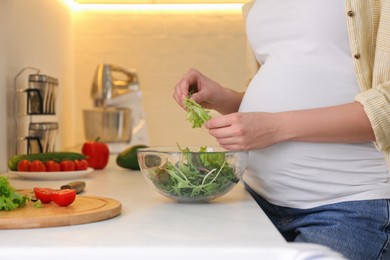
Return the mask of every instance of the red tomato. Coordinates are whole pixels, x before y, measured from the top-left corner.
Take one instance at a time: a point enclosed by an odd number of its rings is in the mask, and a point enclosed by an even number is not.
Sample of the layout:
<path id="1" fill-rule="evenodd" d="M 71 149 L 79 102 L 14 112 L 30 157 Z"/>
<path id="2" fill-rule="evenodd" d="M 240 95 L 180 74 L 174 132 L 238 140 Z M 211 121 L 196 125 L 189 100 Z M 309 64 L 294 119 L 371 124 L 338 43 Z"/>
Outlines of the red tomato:
<path id="1" fill-rule="evenodd" d="M 87 160 L 76 160 L 74 161 L 76 170 L 77 171 L 87 170 L 88 166 L 88 164 Z"/>
<path id="2" fill-rule="evenodd" d="M 60 164 L 61 171 L 75 171 L 75 163 L 73 161 L 67 160 L 63 160 L 65 161 L 61 161 Z"/>
<path id="3" fill-rule="evenodd" d="M 51 198 L 53 202 L 60 206 L 67 206 L 71 204 L 75 201 L 76 195 L 76 191 L 72 189 L 64 189 L 60 190 L 54 190 L 51 194 Z"/>
<path id="4" fill-rule="evenodd" d="M 31 162 L 29 169 L 32 172 L 44 172 L 46 171 L 46 167 L 44 163 L 42 161 L 38 160 L 35 160 Z"/>
<path id="5" fill-rule="evenodd" d="M 97 140 L 95 141 L 89 142 L 85 142 L 83 145 L 82 150 L 82 154 L 83 154 L 87 157 L 86 159 L 88 163 L 89 166 L 95 169 L 104 169 L 108 163 L 109 159 L 109 150 L 108 145 L 102 142 L 98 142 Z"/>
<path id="6" fill-rule="evenodd" d="M 46 167 L 46 170 L 49 172 L 56 172 L 61 171 L 60 164 L 52 160 L 50 160 L 45 163 Z"/>
<path id="7" fill-rule="evenodd" d="M 51 196 L 51 195 L 54 190 L 49 188 L 44 188 L 36 187 L 32 190 L 34 190 L 35 197 L 43 203 L 50 203 L 52 201 Z"/>
<path id="8" fill-rule="evenodd" d="M 19 162 L 17 166 L 17 170 L 20 171 L 29 171 L 30 169 L 31 162 L 27 160 L 23 160 L 19 161 Z"/>

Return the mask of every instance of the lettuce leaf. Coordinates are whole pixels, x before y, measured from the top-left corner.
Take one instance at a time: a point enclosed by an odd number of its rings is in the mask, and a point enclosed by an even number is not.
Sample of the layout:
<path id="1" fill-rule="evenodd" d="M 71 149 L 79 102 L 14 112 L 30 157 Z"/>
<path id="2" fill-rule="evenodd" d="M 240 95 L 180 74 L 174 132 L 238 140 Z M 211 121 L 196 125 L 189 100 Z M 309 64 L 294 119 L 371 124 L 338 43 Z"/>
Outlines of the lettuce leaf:
<path id="1" fill-rule="evenodd" d="M 204 124 L 207 121 L 212 118 L 211 117 L 208 110 L 206 110 L 200 105 L 193 100 L 188 97 L 186 97 L 183 102 L 188 111 L 186 119 L 192 123 L 192 128 L 201 128 Z"/>
<path id="2" fill-rule="evenodd" d="M 0 211 L 3 210 L 7 211 L 14 210 L 14 209 L 24 207 L 29 200 L 29 198 L 18 193 L 15 190 L 10 184 L 7 178 L 3 176 L 0 176 Z"/>

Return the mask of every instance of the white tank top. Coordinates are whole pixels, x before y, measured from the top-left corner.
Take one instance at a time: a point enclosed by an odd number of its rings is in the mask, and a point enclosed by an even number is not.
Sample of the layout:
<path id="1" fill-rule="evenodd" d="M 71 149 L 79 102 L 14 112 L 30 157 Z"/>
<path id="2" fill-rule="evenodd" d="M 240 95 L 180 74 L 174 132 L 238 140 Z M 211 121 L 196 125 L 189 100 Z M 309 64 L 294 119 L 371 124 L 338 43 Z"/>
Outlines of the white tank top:
<path id="1" fill-rule="evenodd" d="M 240 112 L 252 112 L 257 111 L 274 112 L 332 106 L 352 102 L 359 89 L 352 60 L 347 29 L 344 1 L 336 0 L 257 0 L 249 13 L 247 20 L 247 32 L 248 38 L 258 60 L 262 66 L 249 85 L 240 107 Z M 389 173 L 382 153 L 376 150 L 372 143 L 345 144 L 325 143 L 285 142 L 263 149 L 250 152 L 249 168 L 243 179 L 257 192 L 271 202 L 281 206 L 300 208 L 308 208 L 331 203 L 353 200 L 386 198 L 390 197 Z"/>

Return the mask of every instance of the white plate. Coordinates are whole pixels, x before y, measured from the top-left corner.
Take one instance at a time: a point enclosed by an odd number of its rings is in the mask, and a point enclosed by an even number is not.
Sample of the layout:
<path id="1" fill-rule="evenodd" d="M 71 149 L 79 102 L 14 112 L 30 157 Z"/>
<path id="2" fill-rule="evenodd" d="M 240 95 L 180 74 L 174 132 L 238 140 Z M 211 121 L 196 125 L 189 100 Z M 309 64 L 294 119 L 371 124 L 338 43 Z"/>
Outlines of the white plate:
<path id="1" fill-rule="evenodd" d="M 89 167 L 87 170 L 81 171 L 70 171 L 50 172 L 31 172 L 13 171 L 9 171 L 12 173 L 27 179 L 44 180 L 58 180 L 75 179 L 85 175 L 93 171 L 94 169 Z"/>

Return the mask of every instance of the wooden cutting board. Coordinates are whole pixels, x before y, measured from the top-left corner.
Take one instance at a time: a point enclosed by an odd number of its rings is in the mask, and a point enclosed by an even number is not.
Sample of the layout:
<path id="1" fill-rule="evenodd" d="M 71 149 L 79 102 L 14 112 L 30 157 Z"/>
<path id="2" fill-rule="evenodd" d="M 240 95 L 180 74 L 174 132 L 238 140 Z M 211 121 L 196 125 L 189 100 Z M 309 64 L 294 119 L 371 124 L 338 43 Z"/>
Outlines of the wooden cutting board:
<path id="1" fill-rule="evenodd" d="M 91 196 L 83 196 L 77 195 L 76 200 L 70 205 L 66 207 L 61 207 L 53 203 L 43 204 L 43 208 L 38 208 L 34 207 L 33 202 L 29 202 L 24 208 L 20 208 L 12 211 L 0 211 L 0 229 L 18 229 L 39 228 L 76 225 L 100 221 L 112 218 L 120 215 L 122 206 L 120 202 L 111 198 Z"/>

